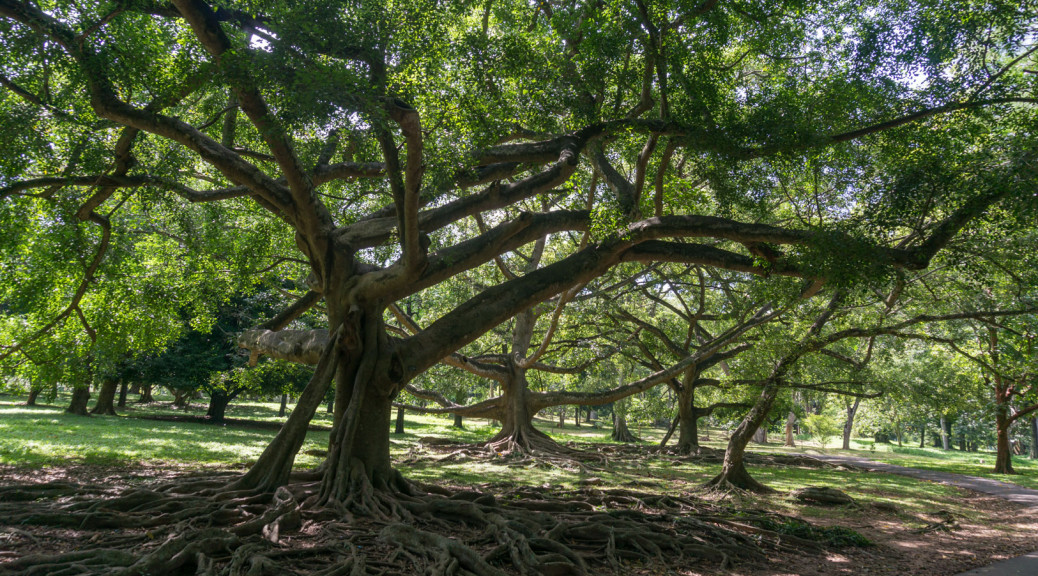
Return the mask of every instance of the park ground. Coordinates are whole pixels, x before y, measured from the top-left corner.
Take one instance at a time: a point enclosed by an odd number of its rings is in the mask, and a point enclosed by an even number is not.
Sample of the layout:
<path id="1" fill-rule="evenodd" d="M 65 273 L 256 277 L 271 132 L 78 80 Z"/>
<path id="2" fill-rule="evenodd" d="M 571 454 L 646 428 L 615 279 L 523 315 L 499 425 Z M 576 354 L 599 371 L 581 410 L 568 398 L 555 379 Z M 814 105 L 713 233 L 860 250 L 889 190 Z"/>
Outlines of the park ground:
<path id="1" fill-rule="evenodd" d="M 623 499 L 623 495 L 669 495 L 693 503 L 699 512 L 732 518 L 733 513 L 765 511 L 784 520 L 780 529 L 803 535 L 798 519 L 827 530 L 810 534 L 825 545 L 815 553 L 773 552 L 764 561 L 736 563 L 725 569 L 702 562 L 690 566 L 637 563 L 620 568 L 628 574 L 838 575 L 951 575 L 1038 549 L 1038 519 L 1003 500 L 950 486 L 897 476 L 829 465 L 804 457 L 824 451 L 815 443 L 801 439 L 795 449 L 774 444 L 754 446 L 751 473 L 778 492 L 768 495 L 720 494 L 703 490 L 700 486 L 717 472 L 725 441 L 724 430 L 703 429 L 704 454 L 693 458 L 651 452 L 665 430 L 634 426 L 643 443 L 630 445 L 610 444 L 607 425 L 556 428 L 552 422 L 537 423 L 556 440 L 588 454 L 580 460 L 515 460 L 488 453 L 477 445 L 494 431 L 487 421 L 465 420 L 465 430 L 453 429 L 449 418 L 407 414 L 406 434 L 393 436 L 393 457 L 402 474 L 422 485 L 495 494 L 500 500 L 534 498 L 538 501 Z M 78 417 L 64 414 L 60 402 L 27 408 L 19 396 L 0 396 L 0 488 L 44 482 L 105 486 L 108 493 L 190 474 L 214 475 L 244 471 L 273 436 L 279 422 L 276 403 L 246 402 L 230 408 L 228 425 L 215 426 L 194 421 L 204 413 L 204 405 L 174 411 L 168 402 L 129 406 L 120 417 Z M 1019 457 L 1015 459 L 1018 474 L 1007 478 L 987 472 L 994 458 L 989 454 L 875 444 L 859 439 L 848 452 L 829 447 L 825 452 L 848 454 L 906 466 L 995 478 L 1038 489 L 1038 464 Z M 0 564 L 29 554 L 64 552 L 87 546 L 99 534 L 89 530 L 5 524 L 0 518 Z M 803 504 L 790 494 L 806 486 L 826 486 L 841 489 L 856 501 L 848 507 Z M 327 441 L 330 418 L 320 413 L 296 466 L 316 466 Z"/>

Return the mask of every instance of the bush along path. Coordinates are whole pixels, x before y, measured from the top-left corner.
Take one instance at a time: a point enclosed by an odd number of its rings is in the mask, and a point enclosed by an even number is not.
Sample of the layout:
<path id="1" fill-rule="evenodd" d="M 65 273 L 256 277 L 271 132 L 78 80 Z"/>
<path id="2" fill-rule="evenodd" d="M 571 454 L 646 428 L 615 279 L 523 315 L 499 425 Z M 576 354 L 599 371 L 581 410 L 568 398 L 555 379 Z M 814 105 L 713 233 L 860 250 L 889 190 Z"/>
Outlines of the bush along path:
<path id="1" fill-rule="evenodd" d="M 837 455 L 817 454 L 815 458 L 829 463 L 854 466 L 870 471 L 877 471 L 941 483 L 967 489 L 1001 498 L 1024 507 L 1020 514 L 1033 515 L 1038 514 L 1038 490 L 1031 489 L 991 479 L 939 471 L 926 470 L 873 461 L 862 457 Z M 963 573 L 957 576 L 1018 576 L 1038 574 L 1038 550 L 1036 552 Z"/>

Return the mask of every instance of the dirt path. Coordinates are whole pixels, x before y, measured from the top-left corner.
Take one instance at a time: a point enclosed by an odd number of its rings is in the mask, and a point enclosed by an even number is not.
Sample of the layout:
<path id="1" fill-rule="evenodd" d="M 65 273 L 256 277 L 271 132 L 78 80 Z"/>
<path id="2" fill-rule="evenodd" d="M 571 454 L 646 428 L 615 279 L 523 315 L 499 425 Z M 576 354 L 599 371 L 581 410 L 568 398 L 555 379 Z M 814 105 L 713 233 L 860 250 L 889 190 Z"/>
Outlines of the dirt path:
<path id="1" fill-rule="evenodd" d="M 832 463 L 854 465 L 868 470 L 877 471 L 931 481 L 955 486 L 998 497 L 1023 507 L 1019 513 L 1032 516 L 1038 515 L 1038 491 L 991 479 L 952 473 L 912 468 L 875 461 L 860 457 L 835 455 L 814 455 L 815 458 Z M 1032 553 L 988 566 L 962 573 L 957 576 L 1021 576 L 1038 574 L 1038 551 Z"/>

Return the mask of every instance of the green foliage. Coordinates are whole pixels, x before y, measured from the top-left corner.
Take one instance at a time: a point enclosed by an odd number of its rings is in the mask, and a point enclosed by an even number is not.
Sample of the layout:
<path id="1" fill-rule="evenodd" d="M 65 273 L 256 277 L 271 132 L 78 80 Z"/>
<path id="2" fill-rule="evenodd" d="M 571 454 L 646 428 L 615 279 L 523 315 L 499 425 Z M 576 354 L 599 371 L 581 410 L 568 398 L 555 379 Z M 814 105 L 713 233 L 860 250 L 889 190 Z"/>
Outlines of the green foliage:
<path id="1" fill-rule="evenodd" d="M 826 448 L 831 438 L 839 433 L 839 427 L 835 419 L 828 415 L 824 414 L 810 414 L 803 418 L 802 422 L 804 426 L 813 436 L 818 442 L 823 450 Z"/>

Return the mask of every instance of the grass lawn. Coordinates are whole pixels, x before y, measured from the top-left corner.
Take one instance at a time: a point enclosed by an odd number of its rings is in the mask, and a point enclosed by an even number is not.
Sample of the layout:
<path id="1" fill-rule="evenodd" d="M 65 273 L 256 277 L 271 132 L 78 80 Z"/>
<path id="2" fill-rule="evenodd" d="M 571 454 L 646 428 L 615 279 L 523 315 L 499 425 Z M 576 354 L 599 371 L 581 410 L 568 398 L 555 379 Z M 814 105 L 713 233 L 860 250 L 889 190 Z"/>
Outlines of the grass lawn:
<path id="1" fill-rule="evenodd" d="M 24 407 L 22 397 L 0 395 L 0 465 L 39 467 L 69 464 L 124 465 L 142 463 L 184 466 L 218 466 L 242 468 L 255 459 L 275 434 L 276 429 L 153 420 L 148 417 L 178 415 L 203 416 L 207 406 L 196 403 L 183 410 L 172 410 L 169 399 L 159 395 L 156 403 L 145 405 L 131 403 L 118 417 L 104 416 L 81 417 L 64 414 L 65 398 L 35 407 Z M 465 430 L 453 429 L 451 417 L 406 413 L 405 434 L 392 436 L 392 456 L 407 476 L 424 481 L 443 480 L 460 484 L 513 483 L 574 487 L 594 476 L 606 484 L 665 488 L 675 483 L 692 487 L 701 484 L 717 473 L 717 466 L 674 465 L 672 460 L 648 455 L 635 467 L 620 464 L 592 472 L 569 469 L 547 464 L 530 465 L 519 472 L 505 460 L 477 454 L 440 462 L 437 454 L 420 443 L 421 438 L 433 437 L 473 443 L 488 439 L 497 429 L 485 420 L 465 419 Z M 1024 458 L 1013 458 L 1018 475 L 1006 477 L 989 473 L 994 454 L 983 452 L 971 453 L 880 444 L 861 439 L 850 451 L 828 448 L 825 453 L 853 455 L 906 466 L 995 478 L 1038 489 L 1038 463 Z M 756 467 L 751 472 L 767 484 L 784 491 L 808 484 L 834 485 L 849 492 L 874 493 L 907 489 L 916 482 L 898 477 L 873 474 L 864 479 L 847 472 L 789 467 Z M 604 444 L 610 443 L 608 421 L 574 427 L 571 419 L 565 429 L 558 429 L 554 421 L 539 420 L 534 423 L 561 443 Z M 279 423 L 278 402 L 241 401 L 228 407 L 227 418 Z M 302 453 L 326 448 L 328 431 L 310 431 L 296 466 L 309 468 L 319 463 L 319 457 Z M 819 445 L 801 440 L 796 448 L 786 448 L 777 443 L 750 446 L 750 450 L 765 453 L 820 453 Z M 646 448 L 659 442 L 665 431 L 658 428 L 631 426 Z M 726 439 L 721 431 L 703 429 L 702 445 L 723 450 Z M 330 427 L 331 416 L 322 408 L 313 420 L 316 427 Z"/>
<path id="2" fill-rule="evenodd" d="M 995 461 L 995 455 L 992 451 L 964 452 L 930 447 L 906 446 L 899 447 L 895 444 L 875 444 L 869 439 L 857 439 L 851 442 L 851 451 L 830 447 L 824 450 L 816 443 L 798 440 L 797 448 L 788 448 L 776 443 L 766 446 L 750 446 L 753 450 L 762 452 L 811 454 L 818 453 L 855 456 L 902 466 L 982 477 L 1019 485 L 1027 488 L 1038 489 L 1038 461 L 1032 460 L 1025 456 L 1014 456 L 1012 462 L 1017 474 L 1013 475 L 996 474 L 991 471 Z"/>

